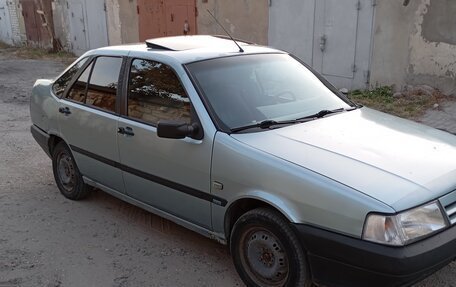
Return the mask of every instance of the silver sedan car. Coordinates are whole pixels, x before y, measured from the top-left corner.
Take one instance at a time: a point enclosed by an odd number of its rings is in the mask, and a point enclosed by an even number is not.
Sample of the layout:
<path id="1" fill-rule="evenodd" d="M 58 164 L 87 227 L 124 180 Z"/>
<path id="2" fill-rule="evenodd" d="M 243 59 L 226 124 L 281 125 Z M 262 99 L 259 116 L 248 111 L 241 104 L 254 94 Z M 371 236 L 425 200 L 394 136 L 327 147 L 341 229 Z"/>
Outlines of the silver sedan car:
<path id="1" fill-rule="evenodd" d="M 185 36 L 153 39 L 143 44 L 108 47 L 87 52 L 54 80 L 37 80 L 33 88 L 30 106 L 33 136 L 52 160 L 56 184 L 64 196 L 73 200 L 83 199 L 94 187 L 227 245 L 239 275 L 247 286 L 309 286 L 314 283 L 332 286 L 399 286 L 413 284 L 456 259 L 456 136 L 357 105 L 341 94 L 323 78 L 294 56 L 282 51 L 216 36 Z"/>

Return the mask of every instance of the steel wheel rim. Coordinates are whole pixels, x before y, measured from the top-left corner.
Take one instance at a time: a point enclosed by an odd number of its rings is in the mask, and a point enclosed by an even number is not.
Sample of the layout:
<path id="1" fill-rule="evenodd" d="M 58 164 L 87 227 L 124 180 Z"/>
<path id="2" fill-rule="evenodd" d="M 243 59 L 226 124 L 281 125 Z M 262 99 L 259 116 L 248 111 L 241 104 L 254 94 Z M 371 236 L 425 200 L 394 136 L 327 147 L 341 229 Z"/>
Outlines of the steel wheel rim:
<path id="1" fill-rule="evenodd" d="M 76 185 L 76 172 L 74 164 L 72 158 L 67 154 L 63 152 L 59 154 L 57 161 L 57 171 L 60 182 L 63 187 L 66 191 L 72 191 Z"/>
<path id="2" fill-rule="evenodd" d="M 262 227 L 251 227 L 243 234 L 241 242 L 241 261 L 250 278 L 259 286 L 284 286 L 289 274 L 289 263 L 288 256 L 285 251 L 281 242 L 273 233 Z"/>

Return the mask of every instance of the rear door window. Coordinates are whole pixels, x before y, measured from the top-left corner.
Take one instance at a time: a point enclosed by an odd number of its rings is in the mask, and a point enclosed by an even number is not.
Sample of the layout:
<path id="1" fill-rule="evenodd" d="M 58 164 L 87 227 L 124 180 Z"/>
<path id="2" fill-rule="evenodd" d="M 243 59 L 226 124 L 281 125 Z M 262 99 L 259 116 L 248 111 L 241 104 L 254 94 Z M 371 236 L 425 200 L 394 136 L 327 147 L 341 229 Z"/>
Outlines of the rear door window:
<path id="1" fill-rule="evenodd" d="M 54 93 L 57 97 L 61 97 L 63 94 L 66 88 L 74 76 L 84 64 L 87 60 L 87 58 L 83 58 L 78 62 L 71 67 L 71 68 L 55 81 L 52 88 Z"/>
<path id="2" fill-rule="evenodd" d="M 117 91 L 119 76 L 122 64 L 122 58 L 114 57 L 98 57 L 96 60 L 89 82 L 86 99 L 86 104 L 90 106 L 94 106 L 108 111 L 115 112 Z"/>

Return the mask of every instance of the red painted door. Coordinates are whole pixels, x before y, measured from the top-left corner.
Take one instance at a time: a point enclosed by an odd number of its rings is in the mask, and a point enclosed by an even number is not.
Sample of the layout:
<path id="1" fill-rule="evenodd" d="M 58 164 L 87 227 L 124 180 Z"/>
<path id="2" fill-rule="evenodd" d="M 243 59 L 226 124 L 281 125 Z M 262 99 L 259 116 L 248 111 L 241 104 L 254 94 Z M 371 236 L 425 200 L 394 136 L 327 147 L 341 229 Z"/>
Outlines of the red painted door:
<path id="1" fill-rule="evenodd" d="M 24 18 L 27 40 L 33 42 L 38 42 L 38 44 L 41 40 L 40 26 L 41 26 L 39 21 L 37 21 L 36 16 L 37 16 L 35 11 L 37 10 L 35 3 L 32 1 L 21 1 L 22 7 L 22 13 Z"/>
<path id="2" fill-rule="evenodd" d="M 162 15 L 161 11 L 162 1 L 160 0 L 137 0 L 137 8 L 139 27 L 139 37 L 141 42 L 147 39 L 152 38 L 164 36 L 161 20 Z"/>
<path id="3" fill-rule="evenodd" d="M 20 0 L 22 7 L 22 12 L 24 19 L 25 27 L 27 38 L 29 42 L 47 45 L 52 44 L 50 41 L 52 39 L 53 23 L 52 9 L 51 0 L 31 1 L 33 0 Z"/>
<path id="4" fill-rule="evenodd" d="M 147 39 L 158 37 L 182 35 L 191 35 L 196 34 L 196 8 L 195 0 L 137 0 L 137 8 L 139 23 L 139 37 L 141 42 Z"/>
<path id="5" fill-rule="evenodd" d="M 171 1 L 171 3 L 167 2 L 166 9 L 166 29 L 167 36 L 186 35 L 191 35 L 195 34 L 196 27 L 195 22 L 196 22 L 195 15 L 195 7 L 191 5 L 187 5 L 193 1 Z M 182 2 L 180 3 L 174 3 L 176 2 Z"/>

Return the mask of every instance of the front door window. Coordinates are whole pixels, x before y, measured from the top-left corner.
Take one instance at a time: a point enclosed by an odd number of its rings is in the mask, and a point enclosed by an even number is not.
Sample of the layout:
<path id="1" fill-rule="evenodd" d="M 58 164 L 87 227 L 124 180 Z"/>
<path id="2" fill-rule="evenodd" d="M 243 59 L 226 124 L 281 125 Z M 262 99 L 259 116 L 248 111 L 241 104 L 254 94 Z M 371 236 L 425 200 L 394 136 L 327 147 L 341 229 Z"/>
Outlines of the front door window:
<path id="1" fill-rule="evenodd" d="M 129 117 L 155 126 L 161 120 L 175 120 L 191 123 L 190 101 L 185 91 L 175 73 L 169 66 L 155 61 L 135 59 L 132 63 L 130 71 L 128 94 L 127 112 Z"/>

